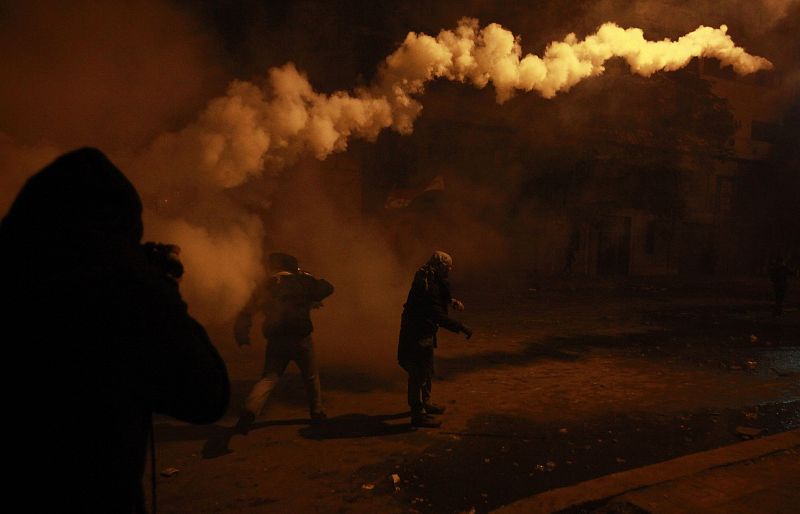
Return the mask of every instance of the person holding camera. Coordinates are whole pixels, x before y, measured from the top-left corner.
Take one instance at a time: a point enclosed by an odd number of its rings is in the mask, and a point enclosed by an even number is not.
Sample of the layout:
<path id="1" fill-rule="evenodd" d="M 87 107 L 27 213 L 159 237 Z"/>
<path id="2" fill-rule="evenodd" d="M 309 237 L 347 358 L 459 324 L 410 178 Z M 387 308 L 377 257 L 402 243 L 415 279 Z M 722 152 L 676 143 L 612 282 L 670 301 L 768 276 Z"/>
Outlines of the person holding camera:
<path id="1" fill-rule="evenodd" d="M 27 496 L 21 510 L 42 512 L 141 513 L 147 511 L 142 486 L 148 443 L 151 439 L 153 413 L 165 414 L 190 423 L 213 423 L 225 413 L 229 399 L 229 382 L 226 367 L 202 326 L 191 317 L 177 287 L 182 268 L 172 245 L 142 245 L 142 206 L 137 191 L 120 170 L 97 149 L 85 148 L 62 155 L 28 180 L 0 224 L 4 317 L 2 325 L 6 362 L 17 371 L 13 379 L 6 378 L 10 400 L 8 410 L 17 422 L 9 423 L 14 443 L 11 475 L 35 481 L 42 494 Z"/>
<path id="2" fill-rule="evenodd" d="M 446 408 L 430 402 L 434 367 L 434 350 L 437 346 L 437 332 L 439 327 L 458 333 L 464 333 L 467 339 L 471 339 L 472 331 L 461 322 L 449 317 L 448 312 L 449 306 L 459 311 L 464 311 L 464 303 L 451 297 L 448 276 L 453 267 L 453 260 L 449 254 L 436 250 L 426 264 L 419 268 L 415 274 L 402 315 L 398 348 L 398 359 L 400 366 L 408 373 L 408 403 L 411 409 L 411 426 L 437 428 L 441 423 L 431 415 L 442 414 Z"/>
<path id="3" fill-rule="evenodd" d="M 316 278 L 300 269 L 296 257 L 283 253 L 271 253 L 268 259 L 269 268 L 274 273 L 268 280 L 265 286 L 257 287 L 248 303 L 238 316 L 235 325 L 235 338 L 240 346 L 249 346 L 252 316 L 259 311 L 266 316 L 262 326 L 262 334 L 268 340 L 262 377 L 253 387 L 244 404 L 235 430 L 245 436 L 263 408 L 277 382 L 283 375 L 290 361 L 294 361 L 299 368 L 305 385 L 312 424 L 318 424 L 325 420 L 326 415 L 322 407 L 319 374 L 312 339 L 313 325 L 310 318 L 310 309 L 321 307 L 322 300 L 333 294 L 334 288 L 327 280 Z"/>

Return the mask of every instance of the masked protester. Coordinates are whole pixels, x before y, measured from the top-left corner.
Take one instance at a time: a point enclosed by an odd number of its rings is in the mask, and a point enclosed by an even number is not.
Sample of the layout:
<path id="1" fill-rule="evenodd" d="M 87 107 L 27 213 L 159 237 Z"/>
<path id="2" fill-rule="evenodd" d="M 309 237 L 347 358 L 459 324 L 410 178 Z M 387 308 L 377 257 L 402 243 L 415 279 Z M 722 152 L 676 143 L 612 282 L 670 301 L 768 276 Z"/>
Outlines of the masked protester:
<path id="1" fill-rule="evenodd" d="M 458 333 L 464 333 L 468 340 L 472 335 L 472 331 L 460 322 L 448 316 L 448 308 L 452 307 L 460 311 L 464 309 L 463 303 L 451 297 L 448 275 L 453 266 L 452 258 L 446 252 L 436 251 L 424 266 L 417 270 L 402 314 L 398 350 L 398 362 L 408 374 L 408 403 L 411 409 L 411 422 L 413 426 L 437 428 L 441 423 L 431 416 L 444 413 L 444 408 L 430 402 L 434 364 L 434 350 L 437 346 L 437 332 L 439 327 Z"/>
<path id="2" fill-rule="evenodd" d="M 40 512 L 141 513 L 146 511 L 142 486 L 152 413 L 162 413 L 190 423 L 213 423 L 225 413 L 230 393 L 226 368 L 202 326 L 189 316 L 177 285 L 178 262 L 166 270 L 140 242 L 143 230 L 139 195 L 125 176 L 98 150 L 85 148 L 61 156 L 27 181 L 0 225 L 4 318 L 2 325 L 7 364 L 17 372 L 7 391 L 11 397 L 7 412 L 18 420 L 10 425 L 16 460 L 7 464 L 13 475 L 40 484 L 41 494 L 18 496 L 22 510 Z"/>
<path id="3" fill-rule="evenodd" d="M 333 293 L 334 288 L 330 283 L 300 270 L 296 257 L 282 253 L 274 253 L 269 256 L 269 267 L 273 274 L 265 285 L 257 288 L 248 304 L 238 316 L 235 327 L 235 338 L 240 345 L 248 345 L 252 316 L 260 310 L 265 316 L 262 332 L 267 341 L 263 376 L 255 385 L 246 400 L 235 430 L 245 435 L 266 403 L 270 394 L 290 362 L 294 361 L 299 368 L 304 382 L 308 399 L 311 421 L 315 424 L 325 421 L 326 415 L 322 407 L 319 375 L 312 339 L 313 326 L 310 317 L 310 309 L 322 306 L 320 302 Z"/>

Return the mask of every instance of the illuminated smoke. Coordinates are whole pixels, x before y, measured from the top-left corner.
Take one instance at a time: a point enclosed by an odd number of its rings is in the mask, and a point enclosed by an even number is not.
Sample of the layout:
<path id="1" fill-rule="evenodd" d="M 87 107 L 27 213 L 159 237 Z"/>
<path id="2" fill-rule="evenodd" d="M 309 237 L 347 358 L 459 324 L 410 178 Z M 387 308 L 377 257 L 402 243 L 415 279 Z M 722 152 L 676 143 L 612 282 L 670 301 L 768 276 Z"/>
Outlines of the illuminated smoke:
<path id="1" fill-rule="evenodd" d="M 739 75 L 773 67 L 768 60 L 748 54 L 743 48 L 737 47 L 729 36 L 725 24 L 717 29 L 702 26 L 677 40 L 647 41 L 641 29 L 634 28 L 624 29 L 613 23 L 605 23 L 593 34 L 581 41 L 572 33 L 567 35 L 563 41 L 550 43 L 542 57 L 530 54 L 522 56 L 519 38 L 494 22 L 480 30 L 476 19 L 462 19 L 456 31 L 442 31 L 435 39 L 425 35 L 409 34 L 400 49 L 387 58 L 385 74 L 393 79 L 390 84 L 397 91 L 396 84 L 405 84 L 405 70 L 425 65 L 428 72 L 424 80 L 440 77 L 471 83 L 480 88 L 492 82 L 497 92 L 497 101 L 502 102 L 510 98 L 516 90 L 539 92 L 544 98 L 551 98 L 559 92 L 567 90 L 585 78 L 602 74 L 605 62 L 615 56 L 625 59 L 633 72 L 643 76 L 649 76 L 658 71 L 673 71 L 686 66 L 693 57 L 709 57 L 719 59 L 724 66 L 731 66 Z M 422 86 L 421 82 L 406 88 L 411 92 L 417 92 Z"/>
<path id="2" fill-rule="evenodd" d="M 519 91 L 536 91 L 546 99 L 569 89 L 584 79 L 602 74 L 605 62 L 614 57 L 624 58 L 633 73 L 648 77 L 658 71 L 671 71 L 685 67 L 693 57 L 715 58 L 739 74 L 746 74 L 773 67 L 767 59 L 751 55 L 732 41 L 724 25 L 719 28 L 701 27 L 677 40 L 647 41 L 639 28 L 624 29 L 612 23 L 603 24 L 597 32 L 580 41 L 572 34 L 548 45 L 542 57 L 530 54 L 522 55 L 519 37 L 494 22 L 481 29 L 475 19 L 463 18 L 455 30 L 443 30 L 436 37 L 410 32 L 400 47 L 385 59 L 372 86 L 328 95 L 315 92 L 305 76 L 290 63 L 270 70 L 265 87 L 238 80 L 231 84 L 226 95 L 212 101 L 196 122 L 177 133 L 164 134 L 149 149 L 148 167 L 157 168 L 159 163 L 191 171 L 195 178 L 226 188 L 235 187 L 266 170 L 278 170 L 305 154 L 312 154 L 321 160 L 334 152 L 345 150 L 350 137 L 374 140 L 382 129 L 390 127 L 403 134 L 411 133 L 422 106 L 415 97 L 421 94 L 429 81 L 440 78 L 469 83 L 479 88 L 493 84 L 500 104 Z"/>
<path id="3" fill-rule="evenodd" d="M 734 44 L 723 26 L 718 29 L 703 27 L 674 41 L 646 42 L 641 29 L 623 29 L 609 22 L 580 42 L 573 33 L 547 47 L 542 56 L 522 55 L 520 39 L 496 23 L 480 29 L 477 20 L 463 18 L 456 29 L 442 31 L 435 37 L 410 32 L 400 47 L 383 61 L 372 84 L 349 92 L 317 93 L 304 75 L 291 63 L 270 70 L 264 83 L 233 81 L 226 94 L 211 101 L 194 122 L 179 131 L 163 133 L 138 153 L 118 161 L 140 190 L 146 205 L 146 238 L 179 243 L 188 273 L 182 286 L 192 307 L 204 320 L 227 321 L 242 306 L 262 275 L 261 256 L 264 228 L 250 210 L 225 196 L 225 191 L 245 184 L 265 173 L 275 173 L 308 154 L 322 160 L 334 152 L 344 151 L 351 137 L 372 140 L 387 127 L 404 134 L 411 133 L 422 108 L 418 99 L 428 82 L 438 79 L 458 81 L 482 88 L 491 83 L 501 104 L 518 92 L 535 91 L 547 99 L 570 88 L 586 78 L 602 74 L 605 61 L 616 56 L 625 59 L 633 72 L 647 77 L 658 70 L 674 70 L 686 65 L 693 57 L 713 57 L 742 74 L 772 67 L 768 60 L 748 54 Z M 45 164 L 57 149 L 21 150 L 14 159 L 0 159 L 10 170 L 29 162 L 28 171 Z M 0 154 L 14 146 L 9 139 L 0 138 Z M 8 191 L 16 191 L 24 178 L 20 177 Z"/>
<path id="4" fill-rule="evenodd" d="M 391 125 L 393 113 L 386 98 L 371 95 L 367 90 L 358 90 L 352 94 L 342 92 L 326 95 L 315 92 L 304 75 L 291 63 L 269 70 L 267 87 L 263 88 L 249 82 L 235 81 L 230 85 L 226 96 L 212 100 L 197 121 L 179 132 L 161 135 L 150 147 L 143 158 L 150 170 L 164 165 L 163 176 L 171 176 L 170 169 L 190 170 L 194 177 L 226 188 L 238 186 L 251 177 L 260 175 L 264 169 L 280 169 L 293 162 L 301 155 L 309 153 L 322 160 L 335 151 L 345 150 L 350 136 L 374 139 L 382 129 Z M 170 177 L 180 182 L 191 177 Z"/>

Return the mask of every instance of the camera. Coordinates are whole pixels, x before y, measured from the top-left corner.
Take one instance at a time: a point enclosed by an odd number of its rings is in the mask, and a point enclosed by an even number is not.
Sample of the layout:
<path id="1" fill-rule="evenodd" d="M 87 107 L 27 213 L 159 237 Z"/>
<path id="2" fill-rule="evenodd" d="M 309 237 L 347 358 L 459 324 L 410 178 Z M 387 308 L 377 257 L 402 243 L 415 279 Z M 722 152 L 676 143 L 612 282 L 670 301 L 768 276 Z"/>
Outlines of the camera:
<path id="1" fill-rule="evenodd" d="M 146 242 L 142 245 L 146 258 L 166 275 L 176 281 L 180 280 L 184 273 L 184 268 L 179 259 L 181 249 L 178 245 L 153 242 Z"/>

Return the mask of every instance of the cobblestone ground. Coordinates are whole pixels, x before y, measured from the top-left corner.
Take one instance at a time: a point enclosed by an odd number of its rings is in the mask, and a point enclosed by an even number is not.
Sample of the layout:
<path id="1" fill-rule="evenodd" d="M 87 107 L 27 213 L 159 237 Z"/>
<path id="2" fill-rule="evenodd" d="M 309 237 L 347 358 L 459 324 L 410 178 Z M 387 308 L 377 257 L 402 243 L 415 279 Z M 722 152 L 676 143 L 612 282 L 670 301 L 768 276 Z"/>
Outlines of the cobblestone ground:
<path id="1" fill-rule="evenodd" d="M 514 290 L 463 289 L 468 308 L 462 318 L 476 330 L 472 342 L 448 333 L 441 337 L 434 391 L 435 400 L 447 407 L 441 430 L 411 430 L 405 405 L 404 375 L 399 369 L 378 373 L 322 363 L 323 386 L 330 422 L 319 428 L 308 427 L 302 386 L 294 369 L 287 373 L 268 409 L 247 437 L 230 435 L 236 407 L 257 375 L 261 359 L 258 346 L 245 355 L 222 345 L 235 386 L 231 414 L 216 426 L 192 427 L 164 418 L 156 421 L 157 469 L 175 467 L 181 471 L 169 478 L 158 476 L 158 512 L 293 512 L 483 512 L 537 492 L 739 441 L 743 426 L 765 435 L 800 426 L 800 313 L 792 296 L 785 317 L 771 318 L 768 282 L 680 284 L 655 280 L 597 281 L 587 285 L 574 277 Z"/>

